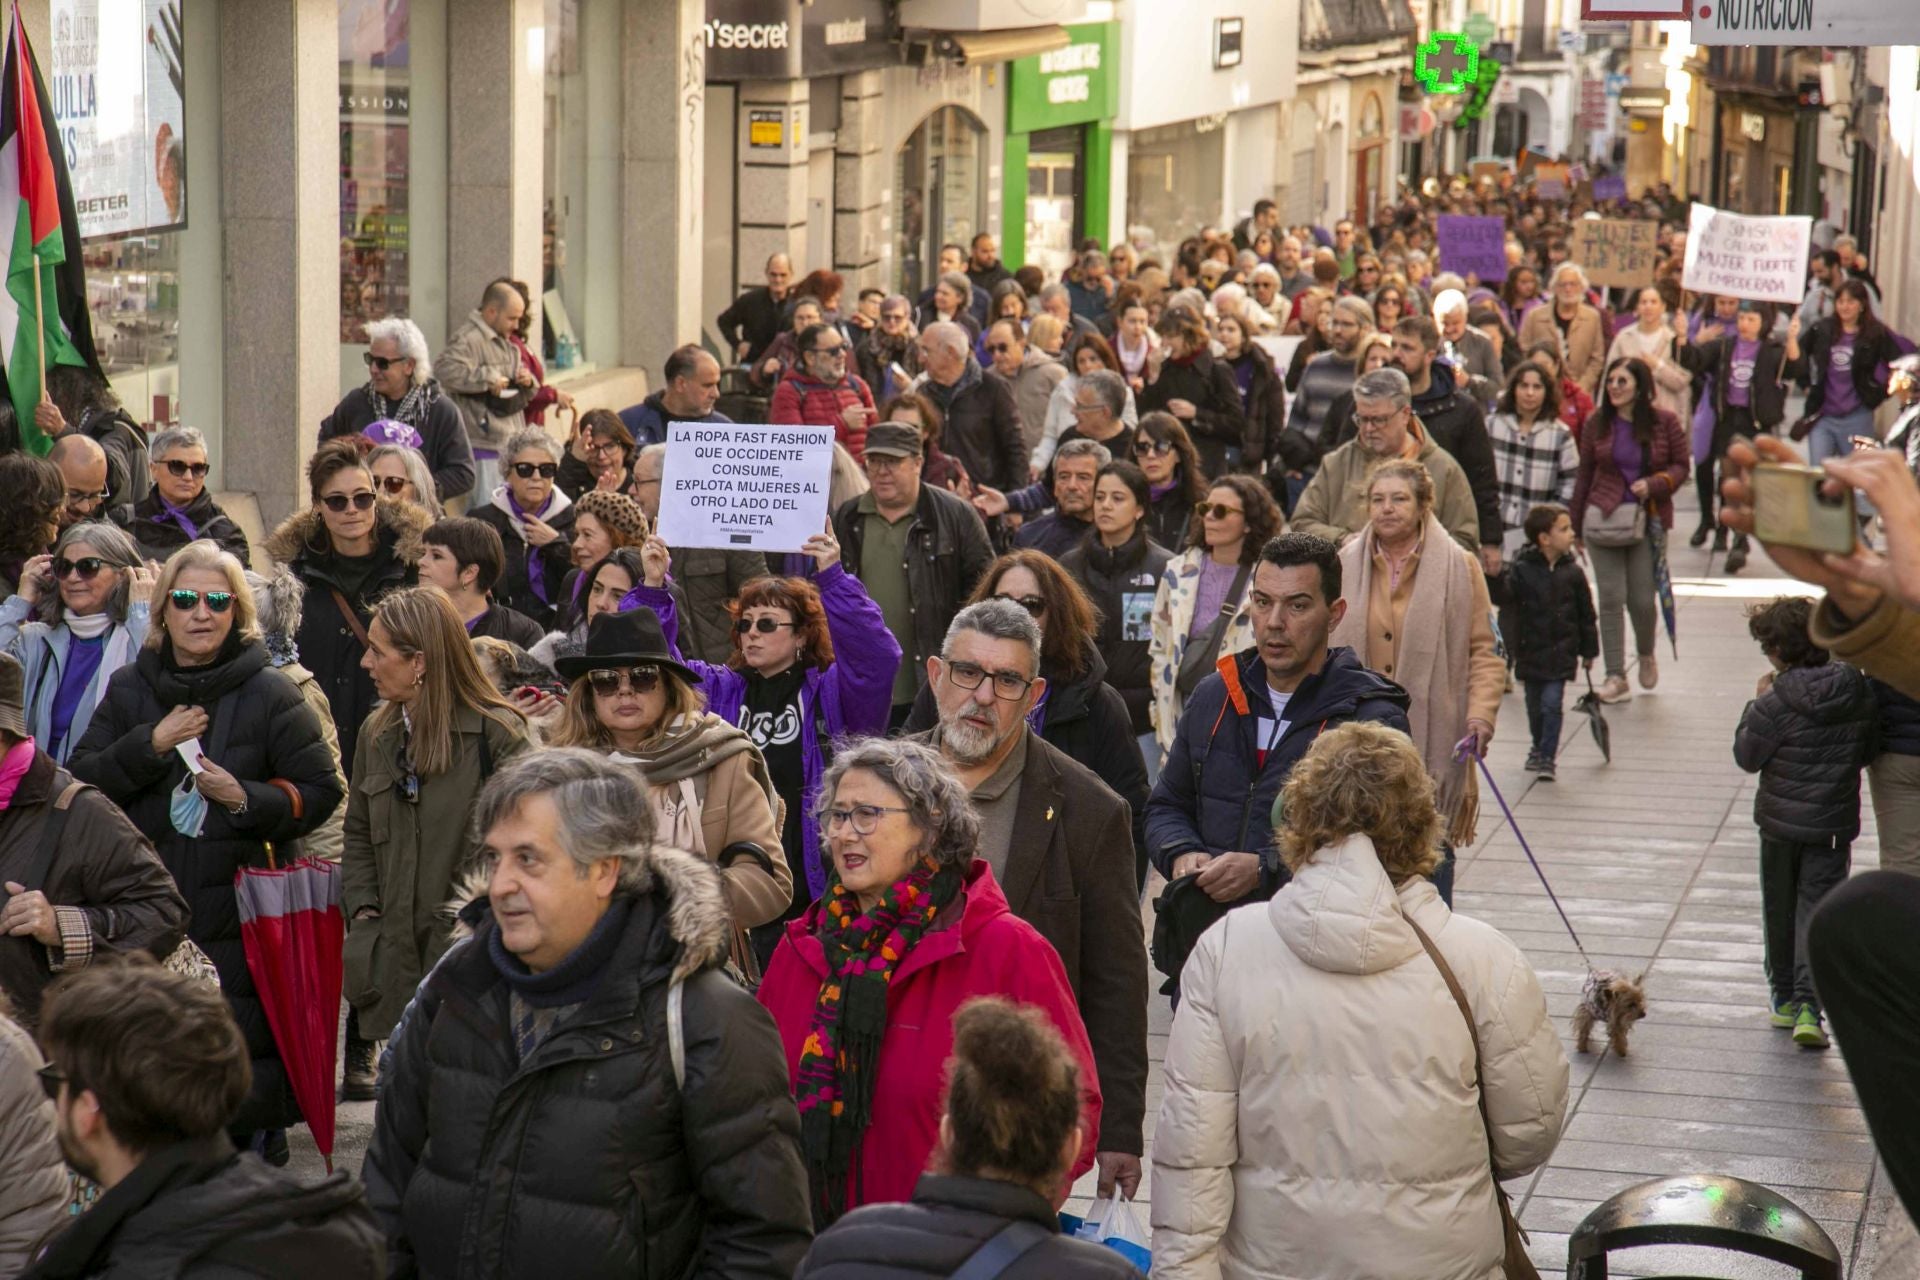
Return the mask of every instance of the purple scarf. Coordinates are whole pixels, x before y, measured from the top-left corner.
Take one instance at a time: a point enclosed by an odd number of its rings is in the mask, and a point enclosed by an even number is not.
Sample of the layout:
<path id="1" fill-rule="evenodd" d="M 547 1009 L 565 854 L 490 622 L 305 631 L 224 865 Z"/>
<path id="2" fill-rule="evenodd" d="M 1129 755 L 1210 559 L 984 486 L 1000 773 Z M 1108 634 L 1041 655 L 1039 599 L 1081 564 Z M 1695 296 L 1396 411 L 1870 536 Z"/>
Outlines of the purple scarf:
<path id="1" fill-rule="evenodd" d="M 540 549 L 526 542 L 526 570 L 530 588 L 543 605 L 552 605 L 544 578 L 544 566 Z M 529 515 L 520 505 L 509 487 L 505 487 L 505 496 L 511 512 L 524 524 Z M 552 504 L 551 495 L 539 514 L 534 517 L 539 518 Z"/>
<path id="2" fill-rule="evenodd" d="M 155 492 L 163 510 L 150 518 L 155 524 L 175 523 L 182 531 L 189 542 L 197 540 L 199 536 L 199 530 L 187 513 L 187 509 L 176 505 Z"/>

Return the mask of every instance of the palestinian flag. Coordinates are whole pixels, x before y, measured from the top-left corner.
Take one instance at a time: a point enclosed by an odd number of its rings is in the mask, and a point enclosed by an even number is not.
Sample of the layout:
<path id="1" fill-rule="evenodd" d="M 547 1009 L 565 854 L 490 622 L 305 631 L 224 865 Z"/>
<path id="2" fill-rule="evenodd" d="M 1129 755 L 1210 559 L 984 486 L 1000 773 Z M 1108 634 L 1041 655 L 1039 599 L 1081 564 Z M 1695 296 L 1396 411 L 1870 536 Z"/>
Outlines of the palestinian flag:
<path id="1" fill-rule="evenodd" d="M 14 5 L 0 84 L 0 245 L 7 247 L 5 290 L 0 292 L 0 357 L 23 444 L 32 453 L 45 456 L 53 442 L 34 423 L 34 408 L 41 398 L 41 363 L 44 344 L 46 365 L 65 364 L 100 370 L 90 329 L 79 231 L 64 154 L 50 145 L 47 124 L 54 119 L 51 103 Z"/>

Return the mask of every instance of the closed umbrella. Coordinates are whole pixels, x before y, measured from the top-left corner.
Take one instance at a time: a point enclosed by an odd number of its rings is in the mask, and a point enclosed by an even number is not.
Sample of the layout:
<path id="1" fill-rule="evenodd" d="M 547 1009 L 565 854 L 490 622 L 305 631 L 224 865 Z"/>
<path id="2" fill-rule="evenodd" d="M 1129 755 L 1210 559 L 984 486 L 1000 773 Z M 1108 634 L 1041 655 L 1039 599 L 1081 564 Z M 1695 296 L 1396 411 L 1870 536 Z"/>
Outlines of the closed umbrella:
<path id="1" fill-rule="evenodd" d="M 1665 625 L 1675 658 L 1677 659 L 1676 605 L 1671 575 L 1667 559 L 1667 531 L 1657 515 L 1650 508 L 1648 527 L 1652 547 L 1653 571 L 1656 591 Z"/>
<path id="2" fill-rule="evenodd" d="M 268 868 L 242 867 L 235 882 L 246 959 L 297 1102 L 330 1173 L 335 1134 L 334 1081 L 342 988 L 344 924 L 338 866 L 315 858 L 302 858 L 284 867 L 275 867 L 270 852 Z"/>
<path id="3" fill-rule="evenodd" d="M 1590 666 L 1586 671 L 1588 691 L 1576 699 L 1575 710 L 1589 716 L 1590 727 L 1594 740 L 1602 752 L 1604 760 L 1609 764 L 1611 759 L 1610 742 L 1610 727 L 1605 717 L 1603 706 L 1593 685 Z"/>

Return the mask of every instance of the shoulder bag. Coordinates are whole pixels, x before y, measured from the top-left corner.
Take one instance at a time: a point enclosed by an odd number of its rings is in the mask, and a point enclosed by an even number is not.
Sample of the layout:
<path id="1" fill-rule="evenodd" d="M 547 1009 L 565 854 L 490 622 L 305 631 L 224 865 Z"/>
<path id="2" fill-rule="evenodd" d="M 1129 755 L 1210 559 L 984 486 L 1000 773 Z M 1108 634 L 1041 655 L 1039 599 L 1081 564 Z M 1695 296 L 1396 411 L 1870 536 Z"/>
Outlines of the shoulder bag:
<path id="1" fill-rule="evenodd" d="M 1508 1280 L 1541 1280 L 1540 1273 L 1526 1251 L 1527 1235 L 1514 1216 L 1509 1195 L 1501 1184 L 1499 1170 L 1494 1160 L 1492 1131 L 1484 1086 L 1484 1064 L 1476 1023 L 1468 1001 L 1452 970 L 1428 935 L 1410 916 L 1403 916 L 1440 974 L 1465 1021 L 1474 1047 L 1476 1092 L 1483 1126 L 1488 1141 L 1489 1165 L 1499 1211 L 1504 1241 L 1503 1271 Z"/>
<path id="2" fill-rule="evenodd" d="M 1615 548 L 1636 545 L 1646 537 L 1646 510 L 1644 504 L 1623 499 L 1610 514 L 1591 502 L 1587 507 L 1582 524 L 1582 539 L 1593 546 Z"/>
<path id="3" fill-rule="evenodd" d="M 1188 644 L 1182 655 L 1175 682 L 1176 691 L 1184 701 L 1203 679 L 1214 671 L 1219 650 L 1229 623 L 1238 610 L 1251 571 L 1249 566 L 1242 565 L 1237 571 L 1214 622 L 1202 636 Z"/>

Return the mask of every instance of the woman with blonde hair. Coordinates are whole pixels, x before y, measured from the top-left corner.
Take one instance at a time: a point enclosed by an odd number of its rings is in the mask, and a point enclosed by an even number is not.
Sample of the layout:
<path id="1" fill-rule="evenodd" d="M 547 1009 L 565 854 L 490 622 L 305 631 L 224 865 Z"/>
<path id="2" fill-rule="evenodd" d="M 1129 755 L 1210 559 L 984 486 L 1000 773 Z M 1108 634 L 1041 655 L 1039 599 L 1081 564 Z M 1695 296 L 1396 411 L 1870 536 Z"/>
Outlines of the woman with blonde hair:
<path id="1" fill-rule="evenodd" d="M 492 772 L 528 746 L 527 725 L 520 711 L 501 697 L 481 669 L 463 622 L 448 596 L 436 586 L 418 586 L 390 594 L 374 612 L 364 664 L 382 701 L 361 732 L 352 766 L 341 867 L 344 909 L 351 923 L 345 950 L 345 996 L 356 1012 L 359 1036 L 348 1044 L 344 1096 L 373 1096 L 373 1043 L 388 1036 L 421 980 L 450 942 L 444 906 L 454 893 L 456 879 L 475 851 L 467 820 L 474 798 Z"/>
<path id="2" fill-rule="evenodd" d="M 1432 1280 L 1489 1280 L 1501 1276 L 1505 1243 L 1498 1180 L 1518 1177 L 1545 1163 L 1555 1147 L 1567 1103 L 1569 1068 L 1537 978 L 1518 946 L 1489 926 L 1452 912 L 1430 882 L 1442 820 L 1421 754 L 1402 732 L 1377 723 L 1353 722 L 1325 731 L 1295 766 L 1282 793 L 1281 854 L 1294 876 L 1269 903 L 1233 913 L 1204 934 L 1187 961 L 1166 1062 L 1166 1088 L 1152 1154 L 1154 1277 L 1418 1276 Z M 1452 546 L 1443 532 L 1430 545 Z"/>
<path id="3" fill-rule="evenodd" d="M 257 620 L 255 603 L 239 560 L 210 541 L 196 540 L 177 551 L 162 568 L 152 594 L 158 604 L 142 651 L 114 675 L 68 765 L 76 778 L 100 788 L 151 841 L 192 910 L 189 937 L 212 959 L 252 1056 L 253 1092 L 228 1127 L 243 1146 L 264 1130 L 265 1155 L 285 1163 L 285 1127 L 301 1118 L 245 957 L 234 886 L 239 869 L 269 865 L 269 845 L 283 846 L 306 836 L 323 824 L 342 799 L 337 772 L 315 715 L 293 683 L 273 668 Z"/>

